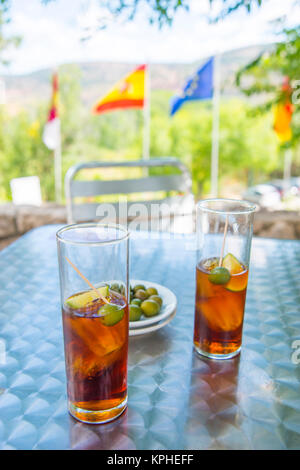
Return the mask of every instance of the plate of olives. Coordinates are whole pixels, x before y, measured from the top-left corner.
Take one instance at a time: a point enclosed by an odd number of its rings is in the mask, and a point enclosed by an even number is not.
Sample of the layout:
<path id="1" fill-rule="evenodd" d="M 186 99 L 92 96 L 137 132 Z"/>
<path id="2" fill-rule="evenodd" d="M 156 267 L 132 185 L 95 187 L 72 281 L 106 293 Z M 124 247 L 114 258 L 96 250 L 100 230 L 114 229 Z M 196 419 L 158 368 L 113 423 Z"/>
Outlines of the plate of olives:
<path id="1" fill-rule="evenodd" d="M 162 328 L 167 322 L 162 321 L 176 314 L 177 300 L 173 292 L 167 288 L 159 284 L 141 280 L 131 280 L 130 285 L 130 290 L 129 313 L 130 318 L 129 325 L 131 334 L 132 330 L 143 328 L 143 333 L 149 331 L 145 329 L 152 325 L 160 323 Z M 153 327 L 149 330 L 153 331 Z"/>

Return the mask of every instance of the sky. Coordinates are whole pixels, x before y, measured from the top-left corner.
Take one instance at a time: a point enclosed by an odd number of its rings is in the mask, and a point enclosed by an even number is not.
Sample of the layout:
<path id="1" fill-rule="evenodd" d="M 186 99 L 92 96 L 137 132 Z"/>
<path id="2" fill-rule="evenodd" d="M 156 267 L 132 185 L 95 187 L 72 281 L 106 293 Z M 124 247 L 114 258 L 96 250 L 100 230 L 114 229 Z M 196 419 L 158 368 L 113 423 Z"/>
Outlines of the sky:
<path id="1" fill-rule="evenodd" d="M 10 50 L 7 55 L 11 62 L 8 67 L 0 68 L 0 72 L 7 74 L 25 74 L 66 63 L 94 61 L 105 61 L 139 63 L 149 62 L 156 63 L 190 63 L 218 53 L 251 45 L 268 43 L 278 39 L 274 32 L 274 27 L 269 23 L 284 15 L 295 24 L 300 24 L 300 9 L 293 6 L 295 0 L 265 0 L 264 6 L 249 15 L 241 11 L 216 24 L 209 24 L 205 15 L 209 12 L 208 0 L 192 0 L 189 12 L 182 11 L 177 14 L 171 28 L 167 26 L 161 30 L 156 26 L 149 25 L 147 18 L 147 10 L 143 9 L 134 21 L 126 22 L 122 19 L 113 19 L 106 10 L 100 7 L 100 0 L 57 0 L 47 5 L 42 5 L 40 0 L 12 0 L 11 15 L 12 20 L 10 25 L 6 27 L 6 34 L 15 34 L 22 37 L 21 46 L 15 50 Z M 105 16 L 108 27 L 100 32 L 97 28 Z M 89 36 L 89 40 L 81 41 Z"/>

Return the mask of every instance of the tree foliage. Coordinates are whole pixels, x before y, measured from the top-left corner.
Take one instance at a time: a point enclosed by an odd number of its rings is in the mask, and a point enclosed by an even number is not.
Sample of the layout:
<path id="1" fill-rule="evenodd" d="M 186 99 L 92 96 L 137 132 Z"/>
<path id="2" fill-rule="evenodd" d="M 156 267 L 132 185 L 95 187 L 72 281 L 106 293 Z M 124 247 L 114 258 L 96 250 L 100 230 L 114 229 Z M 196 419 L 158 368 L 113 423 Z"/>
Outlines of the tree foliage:
<path id="1" fill-rule="evenodd" d="M 218 20 L 223 19 L 229 15 L 241 9 L 246 10 L 249 14 L 256 6 L 259 7 L 266 1 L 264 0 L 222 0 L 222 4 L 217 13 L 214 19 L 218 21 Z M 210 4 L 213 5 L 217 0 L 209 0 Z"/>
<path id="2" fill-rule="evenodd" d="M 158 23 L 160 27 L 166 24 L 170 25 L 177 11 L 181 9 L 188 9 L 189 0 L 112 0 L 100 0 L 101 5 L 105 6 L 112 14 L 117 15 L 124 14 L 128 20 L 134 19 L 139 9 L 146 6 L 149 7 L 149 23 Z"/>
<path id="3" fill-rule="evenodd" d="M 149 19 L 150 23 L 158 23 L 160 27 L 166 24 L 170 25 L 178 11 L 183 9 L 188 10 L 192 0 L 100 0 L 101 5 L 105 6 L 112 13 L 116 15 L 125 14 L 128 19 L 132 20 L 140 9 L 146 6 L 149 7 L 150 13 Z M 244 9 L 250 13 L 255 5 L 260 7 L 264 0 L 222 0 L 221 4 L 216 15 L 211 19 L 218 20 L 224 18 L 239 9 Z M 216 0 L 206 0 L 212 5 L 217 3 Z"/>
<path id="4" fill-rule="evenodd" d="M 139 11 L 144 8 L 147 7 L 149 13 L 148 17 L 151 24 L 158 24 L 160 28 L 165 25 L 171 25 L 178 11 L 183 10 L 188 10 L 191 4 L 191 0 L 98 0 L 100 5 L 104 7 L 115 16 L 124 15 L 127 20 L 133 20 Z M 220 0 L 197 0 L 200 1 L 206 1 L 211 5 L 220 4 L 215 16 L 210 17 L 214 22 L 224 18 L 229 15 L 238 10 L 243 9 L 250 13 L 255 6 L 260 6 L 267 0 Z M 58 0 L 40 0 L 45 4 Z"/>
<path id="5" fill-rule="evenodd" d="M 8 36 L 4 34 L 5 26 L 10 22 L 10 18 L 9 11 L 10 13 L 11 0 L 0 0 L 0 63 L 6 65 L 9 61 L 4 58 L 4 54 L 7 49 L 18 46 L 21 40 L 18 36 Z"/>
<path id="6" fill-rule="evenodd" d="M 139 10 L 147 6 L 150 13 L 149 14 L 149 22 L 157 24 L 161 27 L 165 25 L 171 25 L 177 12 L 181 10 L 189 10 L 191 0 L 99 0 L 100 4 L 108 9 L 112 14 L 116 15 L 125 14 L 128 20 L 134 19 Z M 224 18 L 234 12 L 240 9 L 245 9 L 249 14 L 255 6 L 261 6 L 264 0 L 222 0 L 215 16 L 211 16 L 211 20 L 216 21 Z M 218 0 L 206 0 L 211 6 L 216 4 Z"/>
<path id="7" fill-rule="evenodd" d="M 283 30 L 284 37 L 282 41 L 274 45 L 271 50 L 262 54 L 252 62 L 238 72 L 236 81 L 238 86 L 246 96 L 260 97 L 257 105 L 255 111 L 262 113 L 267 112 L 279 101 L 284 100 L 286 93 L 282 88 L 282 82 L 286 76 L 291 84 L 291 94 L 290 98 L 294 105 L 294 113 L 292 122 L 293 132 L 293 138 L 290 145 L 296 145 L 300 139 L 300 112 L 298 98 L 300 94 L 297 90 L 300 86 L 299 64 L 300 60 L 300 27 L 296 27 Z"/>

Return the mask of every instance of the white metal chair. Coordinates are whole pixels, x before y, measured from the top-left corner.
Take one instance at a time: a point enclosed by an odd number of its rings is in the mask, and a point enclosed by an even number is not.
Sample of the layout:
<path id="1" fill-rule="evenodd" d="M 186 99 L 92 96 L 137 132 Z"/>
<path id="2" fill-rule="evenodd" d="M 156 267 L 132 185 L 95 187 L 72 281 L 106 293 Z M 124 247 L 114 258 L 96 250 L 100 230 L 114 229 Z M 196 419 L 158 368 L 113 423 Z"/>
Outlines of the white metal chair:
<path id="1" fill-rule="evenodd" d="M 149 220 L 167 218 L 192 214 L 194 207 L 194 199 L 192 193 L 192 183 L 190 174 L 185 165 L 175 158 L 168 157 L 166 158 L 154 158 L 146 160 L 119 162 L 92 162 L 82 163 L 72 166 L 67 172 L 65 179 L 65 189 L 68 219 L 68 223 L 96 221 L 115 222 L 126 224 L 133 219 L 140 220 L 139 228 L 148 228 Z M 131 169 L 138 168 L 143 169 L 142 177 L 138 178 L 107 180 L 76 180 L 75 178 L 82 170 L 103 169 L 108 168 L 127 168 Z M 161 199 L 124 201 L 124 195 L 148 192 L 152 193 L 161 192 L 168 193 L 176 191 L 176 195 Z M 105 195 L 123 195 L 121 202 L 105 203 L 82 201 L 82 199 L 88 199 Z M 177 170 L 175 174 L 149 175 L 145 169 L 160 168 L 164 170 L 172 168 Z M 159 204 L 159 213 L 152 209 L 156 209 Z M 167 228 L 159 226 L 162 230 Z"/>

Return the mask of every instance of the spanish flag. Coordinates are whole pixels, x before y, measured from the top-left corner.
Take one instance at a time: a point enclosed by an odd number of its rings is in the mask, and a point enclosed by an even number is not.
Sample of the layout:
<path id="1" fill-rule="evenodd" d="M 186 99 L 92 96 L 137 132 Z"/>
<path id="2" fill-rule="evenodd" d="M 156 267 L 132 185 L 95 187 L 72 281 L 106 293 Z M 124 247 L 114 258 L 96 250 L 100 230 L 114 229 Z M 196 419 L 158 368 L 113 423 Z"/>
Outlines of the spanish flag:
<path id="1" fill-rule="evenodd" d="M 291 92 L 291 88 L 289 84 L 288 79 L 286 79 L 282 87 L 283 99 L 275 106 L 274 111 L 274 129 L 280 142 L 283 143 L 290 141 L 292 137 L 291 121 L 293 112 L 293 106 L 290 99 Z"/>
<path id="2" fill-rule="evenodd" d="M 99 114 L 117 109 L 138 108 L 143 108 L 144 104 L 145 84 L 146 65 L 141 65 L 123 79 L 118 82 L 111 90 L 111 91 L 97 102 L 93 108 L 93 114 Z"/>

